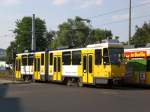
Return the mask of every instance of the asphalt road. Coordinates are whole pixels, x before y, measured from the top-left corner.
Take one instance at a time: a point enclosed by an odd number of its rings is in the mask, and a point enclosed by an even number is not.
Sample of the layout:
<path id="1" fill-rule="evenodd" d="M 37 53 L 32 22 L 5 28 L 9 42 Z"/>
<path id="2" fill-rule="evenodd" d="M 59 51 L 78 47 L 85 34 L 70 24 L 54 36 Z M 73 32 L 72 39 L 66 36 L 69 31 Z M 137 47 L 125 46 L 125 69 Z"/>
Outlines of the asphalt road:
<path id="1" fill-rule="evenodd" d="M 150 89 L 130 88 L 126 87 L 122 88 L 107 89 L 103 88 L 96 88 L 86 87 L 82 88 L 74 87 L 70 87 L 62 85 L 56 84 L 47 84 L 37 83 L 34 83 L 30 84 L 16 84 L 4 85 L 0 85 L 0 112 L 149 112 L 150 110 Z"/>

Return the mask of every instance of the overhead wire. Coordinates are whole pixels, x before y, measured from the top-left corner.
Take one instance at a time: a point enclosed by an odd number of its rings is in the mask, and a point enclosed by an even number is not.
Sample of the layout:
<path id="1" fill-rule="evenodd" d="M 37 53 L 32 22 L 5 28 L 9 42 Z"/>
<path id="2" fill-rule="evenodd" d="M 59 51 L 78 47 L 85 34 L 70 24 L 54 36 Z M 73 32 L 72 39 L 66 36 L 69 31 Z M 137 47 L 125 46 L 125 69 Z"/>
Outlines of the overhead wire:
<path id="1" fill-rule="evenodd" d="M 128 21 L 130 19 L 123 19 L 125 20 L 115 21 L 102 24 L 100 24 L 101 26 L 106 25 L 108 25 L 116 23 L 120 23 Z M 150 13 L 149 15 L 140 16 L 134 17 L 133 16 L 132 20 L 142 19 L 140 18 L 150 17 Z"/>
<path id="2" fill-rule="evenodd" d="M 114 11 L 107 12 L 93 16 L 87 17 L 87 19 L 92 19 L 104 16 L 109 15 L 115 13 L 124 11 L 130 9 L 128 8 L 121 8 L 123 9 L 112 10 Z M 141 7 L 146 5 L 150 5 L 150 2 L 146 3 L 143 3 L 138 5 L 132 6 L 132 9 L 135 8 Z"/>

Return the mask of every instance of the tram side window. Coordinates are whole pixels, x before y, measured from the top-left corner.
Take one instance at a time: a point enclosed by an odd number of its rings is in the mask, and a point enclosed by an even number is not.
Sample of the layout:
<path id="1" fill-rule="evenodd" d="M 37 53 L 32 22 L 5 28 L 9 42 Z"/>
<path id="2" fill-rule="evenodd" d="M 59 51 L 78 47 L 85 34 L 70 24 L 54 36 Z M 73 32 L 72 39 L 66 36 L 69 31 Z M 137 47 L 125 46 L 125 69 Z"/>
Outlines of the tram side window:
<path id="1" fill-rule="evenodd" d="M 22 65 L 25 66 L 27 65 L 27 57 L 22 57 Z"/>
<path id="2" fill-rule="evenodd" d="M 103 63 L 106 65 L 110 64 L 109 63 L 109 59 L 108 50 L 109 49 L 105 48 L 103 50 Z"/>
<path id="3" fill-rule="evenodd" d="M 21 60 L 16 60 L 16 71 L 20 71 L 21 70 L 20 61 Z"/>
<path id="4" fill-rule="evenodd" d="M 16 71 L 18 71 L 18 60 L 16 60 Z"/>
<path id="5" fill-rule="evenodd" d="M 85 55 L 83 58 L 83 72 L 85 72 L 87 68 L 86 69 L 87 65 L 86 67 L 87 64 L 86 59 L 87 61 L 87 57 Z"/>
<path id="6" fill-rule="evenodd" d="M 28 58 L 28 65 L 33 65 L 33 55 L 30 55 Z"/>
<path id="7" fill-rule="evenodd" d="M 57 64 L 57 60 L 55 56 L 54 58 L 54 72 L 57 72 L 57 67 L 56 69 Z"/>
<path id="8" fill-rule="evenodd" d="M 70 65 L 71 63 L 71 52 L 70 51 L 68 52 L 63 52 L 62 55 L 62 59 L 63 65 Z"/>
<path id="9" fill-rule="evenodd" d="M 147 71 L 150 72 L 150 58 L 148 58 L 147 61 Z"/>
<path id="10" fill-rule="evenodd" d="M 34 62 L 34 71 L 37 71 L 37 64 L 36 66 L 37 62 L 37 59 L 35 57 Z"/>
<path id="11" fill-rule="evenodd" d="M 41 65 L 44 65 L 44 54 L 41 54 Z"/>
<path id="12" fill-rule="evenodd" d="M 95 51 L 95 65 L 101 65 L 102 59 L 102 53 L 100 49 L 96 50 Z"/>
<path id="13" fill-rule="evenodd" d="M 53 65 L 53 53 L 50 53 L 50 65 Z"/>
<path id="14" fill-rule="evenodd" d="M 38 63 L 37 66 L 37 71 L 40 71 L 40 59 L 38 59 L 37 62 Z"/>
<path id="15" fill-rule="evenodd" d="M 21 61 L 19 59 L 18 63 L 18 67 L 19 65 L 18 70 L 19 72 L 21 69 Z"/>
<path id="16" fill-rule="evenodd" d="M 61 70 L 61 60 L 59 56 L 58 58 L 58 72 L 62 71 Z"/>
<path id="17" fill-rule="evenodd" d="M 90 54 L 89 59 L 89 73 L 92 73 L 92 64 L 93 66 L 92 56 Z"/>
<path id="18" fill-rule="evenodd" d="M 72 65 L 81 65 L 81 62 L 80 64 L 81 60 L 81 51 L 72 51 Z"/>

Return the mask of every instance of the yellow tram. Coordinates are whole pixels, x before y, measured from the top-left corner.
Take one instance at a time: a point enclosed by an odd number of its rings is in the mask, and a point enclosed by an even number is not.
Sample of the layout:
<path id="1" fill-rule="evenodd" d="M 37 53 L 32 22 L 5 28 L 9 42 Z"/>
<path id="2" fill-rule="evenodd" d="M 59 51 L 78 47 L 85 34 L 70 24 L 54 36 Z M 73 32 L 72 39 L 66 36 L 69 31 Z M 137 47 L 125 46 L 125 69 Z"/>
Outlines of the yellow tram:
<path id="1" fill-rule="evenodd" d="M 46 81 L 51 81 L 69 83 L 76 83 L 80 85 L 85 84 L 90 84 L 94 85 L 99 84 L 111 84 L 122 81 L 124 78 L 125 70 L 125 66 L 123 58 L 124 52 L 123 46 L 122 44 L 118 42 L 113 40 L 109 40 L 104 42 L 105 43 L 89 45 L 85 48 L 71 49 L 58 50 L 52 51 L 34 52 L 30 53 L 25 53 L 17 54 L 16 59 L 16 79 L 19 80 L 30 80 L 35 81 L 33 80 Z"/>

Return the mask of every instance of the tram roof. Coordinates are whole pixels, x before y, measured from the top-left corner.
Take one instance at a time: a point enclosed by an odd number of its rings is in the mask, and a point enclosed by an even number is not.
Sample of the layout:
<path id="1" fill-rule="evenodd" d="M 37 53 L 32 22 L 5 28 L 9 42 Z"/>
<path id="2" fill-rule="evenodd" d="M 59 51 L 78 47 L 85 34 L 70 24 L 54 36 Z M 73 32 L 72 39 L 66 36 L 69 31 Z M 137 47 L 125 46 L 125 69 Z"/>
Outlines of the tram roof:
<path id="1" fill-rule="evenodd" d="M 99 49 L 102 48 L 100 49 L 105 48 L 113 47 L 116 48 L 123 48 L 123 44 L 122 43 L 118 43 L 114 42 L 115 43 L 111 42 L 107 42 L 105 43 L 95 44 L 87 45 L 87 47 L 83 48 L 78 48 L 70 49 L 56 50 L 51 50 L 47 52 L 54 52 L 67 51 L 72 51 L 85 50 L 95 49 Z M 35 54 L 40 53 L 45 53 L 45 51 L 40 51 L 42 52 L 34 52 L 20 53 L 16 55 L 25 55 L 33 54 L 37 53 Z"/>
<path id="2" fill-rule="evenodd" d="M 124 49 L 125 52 L 129 52 L 140 51 L 149 51 L 150 53 L 150 47 L 146 48 L 134 48 L 128 49 Z"/>
<path id="3" fill-rule="evenodd" d="M 96 44 L 88 45 L 87 48 L 104 48 L 107 47 L 105 48 L 112 47 L 123 47 L 123 44 L 121 43 L 102 43 L 100 44 Z"/>
<path id="4" fill-rule="evenodd" d="M 24 55 L 35 54 L 34 52 L 29 52 L 25 53 L 19 53 L 16 55 Z"/>
<path id="5" fill-rule="evenodd" d="M 123 45 L 121 44 L 108 44 L 106 45 L 107 44 L 100 46 L 99 45 L 97 46 L 90 45 L 90 47 L 81 48 L 71 49 L 58 50 L 50 51 L 48 52 L 53 52 L 66 51 L 72 51 L 85 50 L 95 49 L 106 48 L 112 47 L 119 48 L 123 48 Z M 94 45 L 95 45 L 95 44 L 94 43 Z"/>

